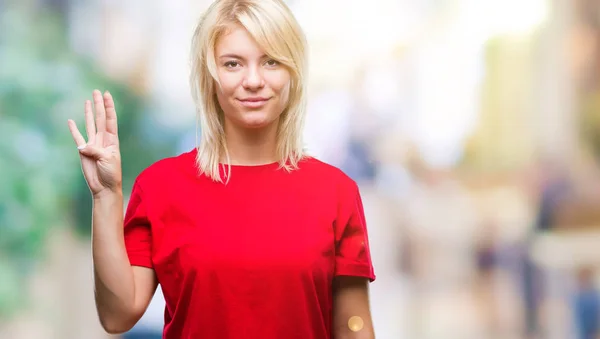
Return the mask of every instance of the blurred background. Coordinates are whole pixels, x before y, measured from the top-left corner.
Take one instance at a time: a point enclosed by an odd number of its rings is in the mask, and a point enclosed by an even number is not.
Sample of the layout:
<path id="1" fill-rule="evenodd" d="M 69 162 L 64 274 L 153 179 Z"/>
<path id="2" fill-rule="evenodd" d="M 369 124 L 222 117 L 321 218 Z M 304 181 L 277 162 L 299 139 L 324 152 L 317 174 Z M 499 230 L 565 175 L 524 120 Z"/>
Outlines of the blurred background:
<path id="1" fill-rule="evenodd" d="M 311 63 L 309 108 L 306 135 L 307 148 L 314 155 L 343 169 L 360 184 L 369 225 L 372 255 L 378 279 L 371 286 L 372 309 L 377 338 L 456 339 L 594 339 L 599 338 L 600 302 L 598 279 L 600 255 L 600 131 L 600 0 L 287 0 L 308 35 Z M 20 339 L 55 338 L 106 338 L 97 321 L 93 298 L 90 240 L 91 201 L 66 121 L 73 117 L 83 127 L 83 106 L 94 88 L 113 92 L 119 117 L 126 196 L 137 173 L 156 160 L 194 148 L 196 128 L 194 110 L 188 86 L 188 53 L 193 26 L 210 1 L 204 0 L 102 0 L 0 0 L 0 338 Z M 160 338 L 164 306 L 160 289 L 144 318 L 124 338 Z"/>

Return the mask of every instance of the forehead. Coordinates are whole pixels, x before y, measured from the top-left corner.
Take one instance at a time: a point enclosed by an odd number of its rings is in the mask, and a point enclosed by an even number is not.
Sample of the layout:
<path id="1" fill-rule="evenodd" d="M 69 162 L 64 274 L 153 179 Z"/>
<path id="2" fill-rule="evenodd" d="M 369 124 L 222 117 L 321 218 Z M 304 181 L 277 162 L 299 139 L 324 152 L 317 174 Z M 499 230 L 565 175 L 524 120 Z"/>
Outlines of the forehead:
<path id="1" fill-rule="evenodd" d="M 237 25 L 229 25 L 227 28 L 217 40 L 215 47 L 216 56 L 218 57 L 225 54 L 234 54 L 247 57 L 254 56 L 260 56 L 264 55 L 264 51 L 244 27 Z"/>

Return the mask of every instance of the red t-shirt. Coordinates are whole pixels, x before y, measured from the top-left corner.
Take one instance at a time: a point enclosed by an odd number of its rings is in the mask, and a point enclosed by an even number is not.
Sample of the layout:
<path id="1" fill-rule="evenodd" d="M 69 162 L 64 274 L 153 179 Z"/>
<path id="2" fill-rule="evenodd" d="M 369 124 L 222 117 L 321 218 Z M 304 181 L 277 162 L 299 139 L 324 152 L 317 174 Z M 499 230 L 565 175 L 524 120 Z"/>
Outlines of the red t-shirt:
<path id="1" fill-rule="evenodd" d="M 324 339 L 332 337 L 332 279 L 339 275 L 364 277 L 373 282 L 375 278 L 369 251 L 367 233 L 361 198 L 356 183 L 338 169 L 313 158 L 301 161 L 299 170 L 288 172 L 274 164 L 255 166 L 232 166 L 230 182 L 226 185 L 197 174 L 194 151 L 159 161 L 142 172 L 136 180 L 125 216 L 125 244 L 131 264 L 155 269 L 166 302 L 163 338 L 246 339 Z"/>

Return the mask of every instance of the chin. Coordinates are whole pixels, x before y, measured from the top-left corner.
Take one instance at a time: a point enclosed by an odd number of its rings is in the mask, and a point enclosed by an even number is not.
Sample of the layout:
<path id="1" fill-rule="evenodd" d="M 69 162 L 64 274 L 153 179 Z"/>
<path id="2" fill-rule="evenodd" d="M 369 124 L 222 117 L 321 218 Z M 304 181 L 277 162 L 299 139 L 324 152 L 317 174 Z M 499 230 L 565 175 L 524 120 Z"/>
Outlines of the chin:
<path id="1" fill-rule="evenodd" d="M 260 129 L 265 128 L 269 126 L 274 122 L 270 121 L 244 121 L 243 123 L 242 121 L 242 126 L 248 129 Z"/>
<path id="2" fill-rule="evenodd" d="M 253 112 L 250 114 L 248 114 L 241 119 L 241 125 L 247 128 L 252 129 L 258 129 L 267 127 L 274 123 L 278 119 L 274 118 L 264 115 L 259 112 Z"/>

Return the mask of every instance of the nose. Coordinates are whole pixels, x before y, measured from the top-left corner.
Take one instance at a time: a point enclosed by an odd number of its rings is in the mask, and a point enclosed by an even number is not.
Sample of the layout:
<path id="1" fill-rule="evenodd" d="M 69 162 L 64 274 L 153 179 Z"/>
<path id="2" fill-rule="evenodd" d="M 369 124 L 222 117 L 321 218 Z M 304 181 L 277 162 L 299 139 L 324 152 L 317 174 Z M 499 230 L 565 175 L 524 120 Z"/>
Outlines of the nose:
<path id="1" fill-rule="evenodd" d="M 245 89 L 250 90 L 256 90 L 262 88 L 264 85 L 264 79 L 260 71 L 257 67 L 248 67 L 247 70 L 248 70 L 246 74 L 242 84 Z"/>

